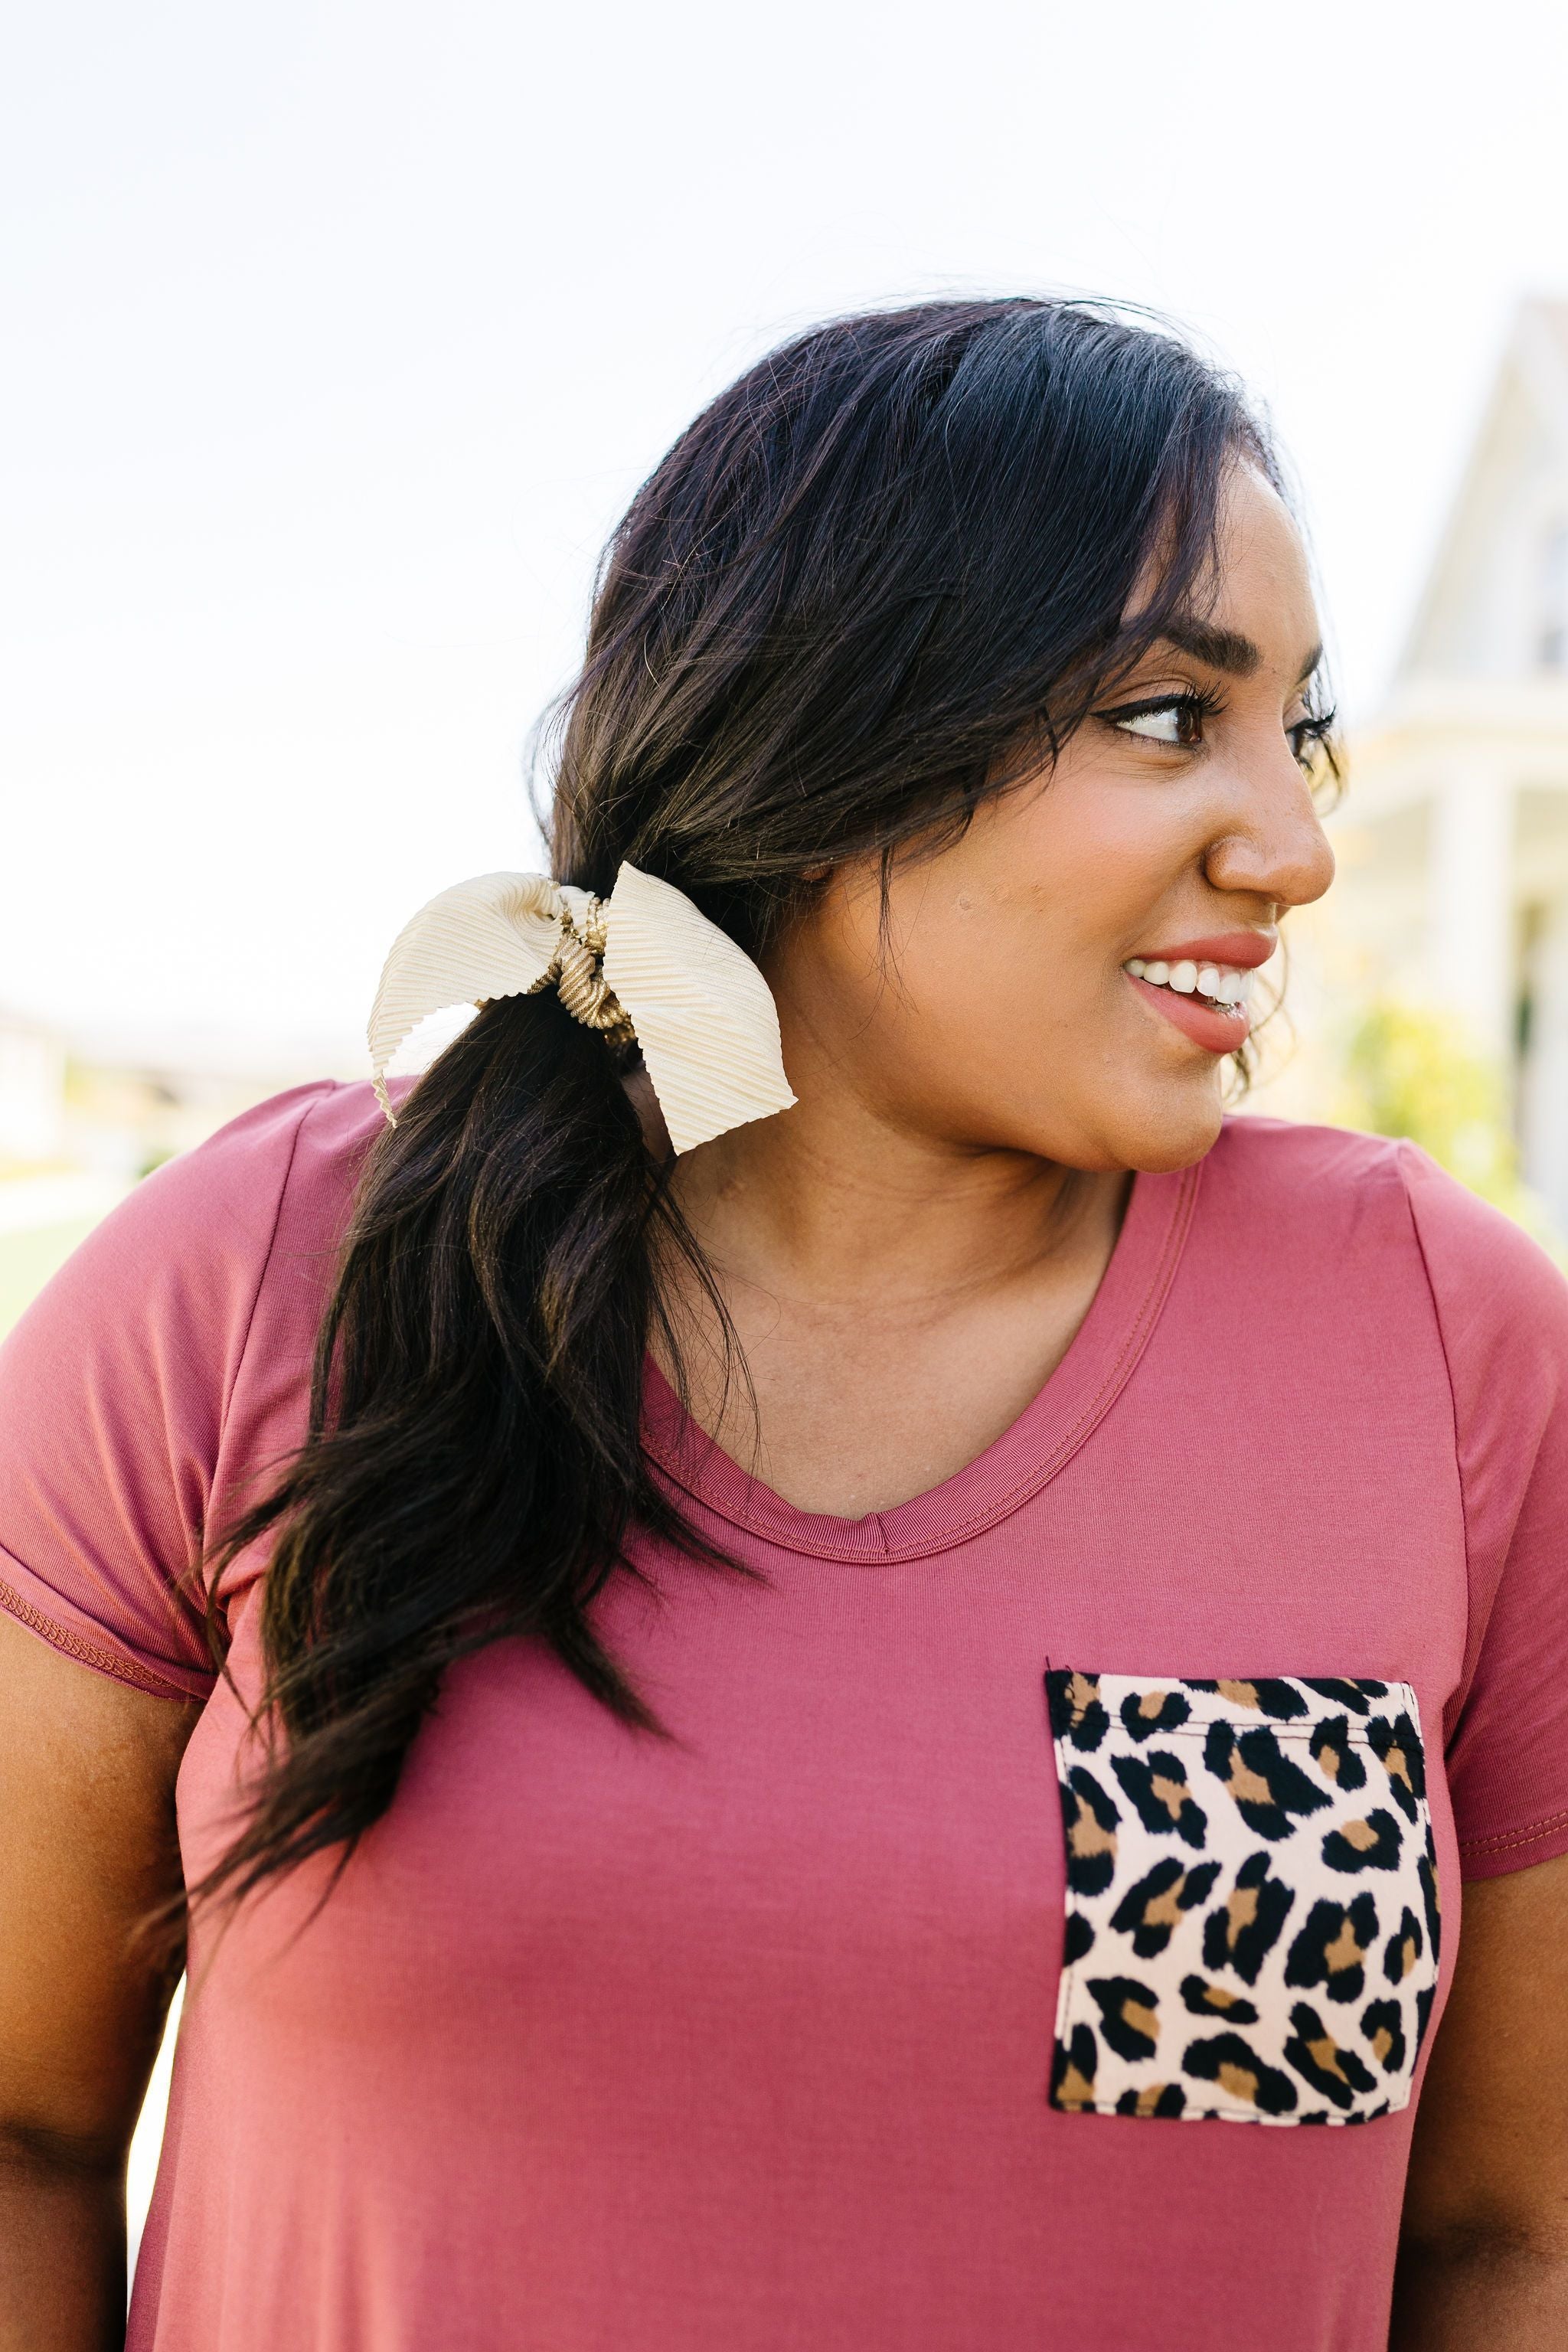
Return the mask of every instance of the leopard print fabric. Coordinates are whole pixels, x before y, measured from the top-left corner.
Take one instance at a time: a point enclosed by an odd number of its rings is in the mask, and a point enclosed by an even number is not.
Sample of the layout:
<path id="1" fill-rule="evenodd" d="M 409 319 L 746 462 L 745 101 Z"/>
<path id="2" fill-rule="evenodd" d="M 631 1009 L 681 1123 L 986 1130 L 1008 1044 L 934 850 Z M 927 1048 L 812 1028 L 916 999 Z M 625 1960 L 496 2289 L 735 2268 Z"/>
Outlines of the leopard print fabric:
<path id="1" fill-rule="evenodd" d="M 1359 2124 L 1406 2105 L 1438 1979 L 1439 1896 L 1416 1698 L 1409 1685 L 1362 1679 L 1174 1680 L 1048 1670 L 1046 1682 L 1066 1834 L 1067 1910 L 1050 2102 L 1064 2112 L 1286 2124 Z"/>

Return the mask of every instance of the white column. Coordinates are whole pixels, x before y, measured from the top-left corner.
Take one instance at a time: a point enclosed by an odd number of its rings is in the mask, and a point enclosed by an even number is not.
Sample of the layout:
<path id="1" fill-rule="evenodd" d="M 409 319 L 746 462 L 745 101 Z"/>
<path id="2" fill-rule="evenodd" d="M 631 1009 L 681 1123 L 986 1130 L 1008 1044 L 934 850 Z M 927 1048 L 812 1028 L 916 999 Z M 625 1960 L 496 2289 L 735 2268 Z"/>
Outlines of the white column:
<path id="1" fill-rule="evenodd" d="M 1524 1076 L 1524 1172 L 1527 1180 L 1546 1202 L 1561 1231 L 1568 1232 L 1568 899 L 1557 903 L 1537 943 L 1532 963 L 1532 1018 L 1530 1054 Z"/>
<path id="2" fill-rule="evenodd" d="M 1440 782 L 1434 799 L 1431 875 L 1430 971 L 1434 992 L 1462 1016 L 1477 1042 L 1505 1063 L 1511 1052 L 1514 980 L 1513 841 L 1514 793 L 1511 783 L 1494 769 L 1479 764 L 1452 769 Z"/>

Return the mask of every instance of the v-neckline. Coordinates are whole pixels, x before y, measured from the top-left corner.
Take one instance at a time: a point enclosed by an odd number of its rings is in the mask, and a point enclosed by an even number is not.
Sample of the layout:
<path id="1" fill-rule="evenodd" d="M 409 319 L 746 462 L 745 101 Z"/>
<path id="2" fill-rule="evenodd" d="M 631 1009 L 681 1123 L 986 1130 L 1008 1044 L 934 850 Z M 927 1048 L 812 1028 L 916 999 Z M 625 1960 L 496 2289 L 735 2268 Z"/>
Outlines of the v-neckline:
<path id="1" fill-rule="evenodd" d="M 1117 1240 L 1089 1308 L 1059 1364 L 1015 1422 L 972 1462 L 932 1488 L 892 1508 L 853 1518 L 800 1510 L 745 1470 L 686 1413 L 668 1380 L 649 1356 L 645 1366 L 644 1444 L 653 1462 L 685 1495 L 727 1521 L 786 1549 L 826 1559 L 872 1563 L 921 1557 L 963 1542 L 1019 1507 L 1064 1466 L 1114 1403 L 1142 1352 L 1171 1288 L 1192 1218 L 1203 1162 L 1177 1172 L 1136 1175 Z"/>

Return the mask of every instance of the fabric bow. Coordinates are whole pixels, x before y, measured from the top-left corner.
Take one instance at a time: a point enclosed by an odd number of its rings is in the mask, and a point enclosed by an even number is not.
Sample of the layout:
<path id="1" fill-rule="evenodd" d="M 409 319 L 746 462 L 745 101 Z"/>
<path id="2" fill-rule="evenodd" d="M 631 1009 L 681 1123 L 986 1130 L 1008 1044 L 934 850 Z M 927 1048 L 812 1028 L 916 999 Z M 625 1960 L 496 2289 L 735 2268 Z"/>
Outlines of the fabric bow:
<path id="1" fill-rule="evenodd" d="M 537 991 L 555 981 L 567 1009 L 616 1041 L 634 1033 L 675 1150 L 679 1154 L 735 1127 L 784 1110 L 796 1101 L 784 1071 L 776 1006 L 763 973 L 741 948 L 672 886 L 623 862 L 607 901 L 544 876 L 500 873 L 476 877 L 441 892 L 404 926 L 385 961 L 368 1031 L 374 1089 L 390 1119 L 384 1072 L 395 1049 L 424 1018 L 456 1006 Z"/>

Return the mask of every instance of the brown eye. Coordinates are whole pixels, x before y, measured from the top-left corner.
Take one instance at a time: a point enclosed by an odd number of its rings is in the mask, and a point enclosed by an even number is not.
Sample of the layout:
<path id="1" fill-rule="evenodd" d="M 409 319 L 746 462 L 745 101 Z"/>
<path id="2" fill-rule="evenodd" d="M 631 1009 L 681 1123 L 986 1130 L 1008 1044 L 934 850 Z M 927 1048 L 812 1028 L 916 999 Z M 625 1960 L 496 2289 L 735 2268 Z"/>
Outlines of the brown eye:
<path id="1" fill-rule="evenodd" d="M 1184 749 L 1203 741 L 1204 705 L 1194 698 L 1183 696 L 1164 701 L 1106 714 L 1110 723 L 1121 730 L 1147 740 Z"/>

